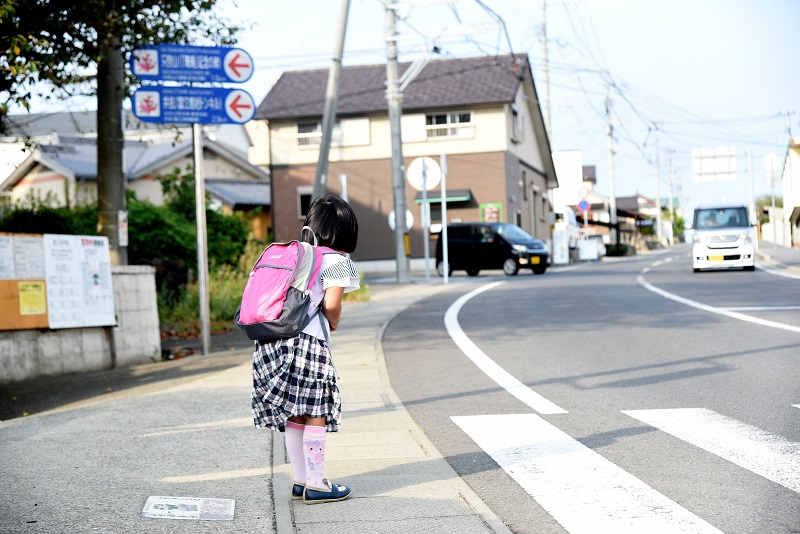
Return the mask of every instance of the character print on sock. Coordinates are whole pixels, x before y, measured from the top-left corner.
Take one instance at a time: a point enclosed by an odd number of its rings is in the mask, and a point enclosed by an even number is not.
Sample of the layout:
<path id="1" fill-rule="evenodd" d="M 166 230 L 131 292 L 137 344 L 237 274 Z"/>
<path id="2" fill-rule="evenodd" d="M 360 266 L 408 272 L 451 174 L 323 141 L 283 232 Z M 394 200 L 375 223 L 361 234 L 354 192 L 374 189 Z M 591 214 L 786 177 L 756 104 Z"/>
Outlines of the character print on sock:
<path id="1" fill-rule="evenodd" d="M 306 447 L 308 452 L 306 458 L 308 465 L 308 469 L 312 471 L 324 461 L 324 452 L 325 448 L 323 442 L 319 440 L 310 440 L 305 442 Z"/>

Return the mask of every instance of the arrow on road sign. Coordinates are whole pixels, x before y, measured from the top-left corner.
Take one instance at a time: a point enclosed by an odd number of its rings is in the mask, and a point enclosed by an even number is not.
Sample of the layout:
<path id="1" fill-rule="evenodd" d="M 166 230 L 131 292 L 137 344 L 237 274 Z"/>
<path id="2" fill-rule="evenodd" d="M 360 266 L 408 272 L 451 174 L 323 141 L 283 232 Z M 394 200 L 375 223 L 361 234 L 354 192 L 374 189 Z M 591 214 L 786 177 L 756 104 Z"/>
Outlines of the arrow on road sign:
<path id="1" fill-rule="evenodd" d="M 253 102 L 248 93 L 240 90 L 233 90 L 226 100 L 226 107 L 230 109 L 236 116 L 239 120 L 247 121 L 253 114 L 251 111 L 246 114 L 241 113 L 240 110 L 253 110 Z"/>
<path id="2" fill-rule="evenodd" d="M 234 56 L 231 60 L 227 65 L 230 69 L 234 71 L 236 78 L 241 78 L 245 75 L 238 69 L 248 69 L 252 70 L 252 62 L 244 63 L 237 63 L 241 55 L 239 52 L 236 52 Z M 246 73 L 250 71 L 245 71 Z"/>

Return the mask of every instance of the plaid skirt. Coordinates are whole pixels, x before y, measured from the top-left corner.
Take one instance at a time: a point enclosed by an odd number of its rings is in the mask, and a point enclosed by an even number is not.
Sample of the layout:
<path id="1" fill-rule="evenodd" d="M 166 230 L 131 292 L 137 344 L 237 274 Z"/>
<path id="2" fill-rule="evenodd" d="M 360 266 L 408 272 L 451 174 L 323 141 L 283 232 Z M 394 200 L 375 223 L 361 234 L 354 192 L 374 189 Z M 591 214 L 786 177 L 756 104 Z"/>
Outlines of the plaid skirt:
<path id="1" fill-rule="evenodd" d="M 254 346 L 252 405 L 255 427 L 260 428 L 264 427 L 284 433 L 288 417 L 306 415 L 317 418 L 325 417 L 327 432 L 337 432 L 341 413 L 341 397 L 336 381 L 336 373 L 327 345 L 316 337 L 301 333 L 297 337 L 269 342 L 256 342 Z"/>

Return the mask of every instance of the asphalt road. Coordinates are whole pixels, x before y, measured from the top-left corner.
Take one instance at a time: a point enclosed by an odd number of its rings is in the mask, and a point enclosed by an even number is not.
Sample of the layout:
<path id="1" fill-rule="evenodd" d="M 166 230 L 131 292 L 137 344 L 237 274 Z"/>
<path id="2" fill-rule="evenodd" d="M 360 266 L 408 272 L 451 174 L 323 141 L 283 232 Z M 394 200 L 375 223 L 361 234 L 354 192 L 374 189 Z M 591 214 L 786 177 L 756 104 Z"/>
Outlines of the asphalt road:
<path id="1" fill-rule="evenodd" d="M 392 384 L 412 416 L 462 477 L 514 532 L 558 533 L 611 532 L 666 532 L 785 533 L 800 531 L 800 283 L 762 271 L 691 272 L 687 247 L 677 247 L 664 254 L 550 270 L 543 276 L 482 276 L 415 305 L 395 318 L 385 331 L 384 348 Z"/>

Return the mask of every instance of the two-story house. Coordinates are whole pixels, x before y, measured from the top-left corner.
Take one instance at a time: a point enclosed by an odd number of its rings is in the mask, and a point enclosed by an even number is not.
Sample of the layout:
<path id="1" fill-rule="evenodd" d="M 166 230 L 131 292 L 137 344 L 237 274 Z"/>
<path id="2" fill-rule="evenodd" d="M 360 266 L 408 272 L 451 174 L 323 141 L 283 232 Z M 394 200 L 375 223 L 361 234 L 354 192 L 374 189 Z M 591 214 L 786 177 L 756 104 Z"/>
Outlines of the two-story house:
<path id="1" fill-rule="evenodd" d="M 430 61 L 402 93 L 402 149 L 406 168 L 415 158 L 426 156 L 439 161 L 442 154 L 447 156 L 447 222 L 480 220 L 491 215 L 503 222 L 515 223 L 542 240 L 550 239 L 548 190 L 558 185 L 546 131 L 529 63 L 526 56 L 502 56 Z M 361 231 L 354 258 L 362 260 L 394 259 L 394 236 L 387 220 L 394 207 L 391 178 L 391 133 L 386 96 L 386 65 L 346 66 L 341 71 L 336 123 L 329 158 L 327 190 L 342 194 L 341 175 L 346 175 L 347 196 L 359 219 Z M 256 165 L 269 165 L 272 180 L 273 220 L 276 241 L 297 239 L 311 196 L 319 152 L 328 70 L 285 71 L 259 106 L 254 120 L 247 126 L 254 146 L 249 160 Z M 420 192 L 407 185 L 405 201 L 416 221 L 410 232 L 411 257 L 423 257 Z M 441 190 L 430 191 L 431 223 L 441 223 Z M 410 64 L 400 64 L 401 76 Z"/>

